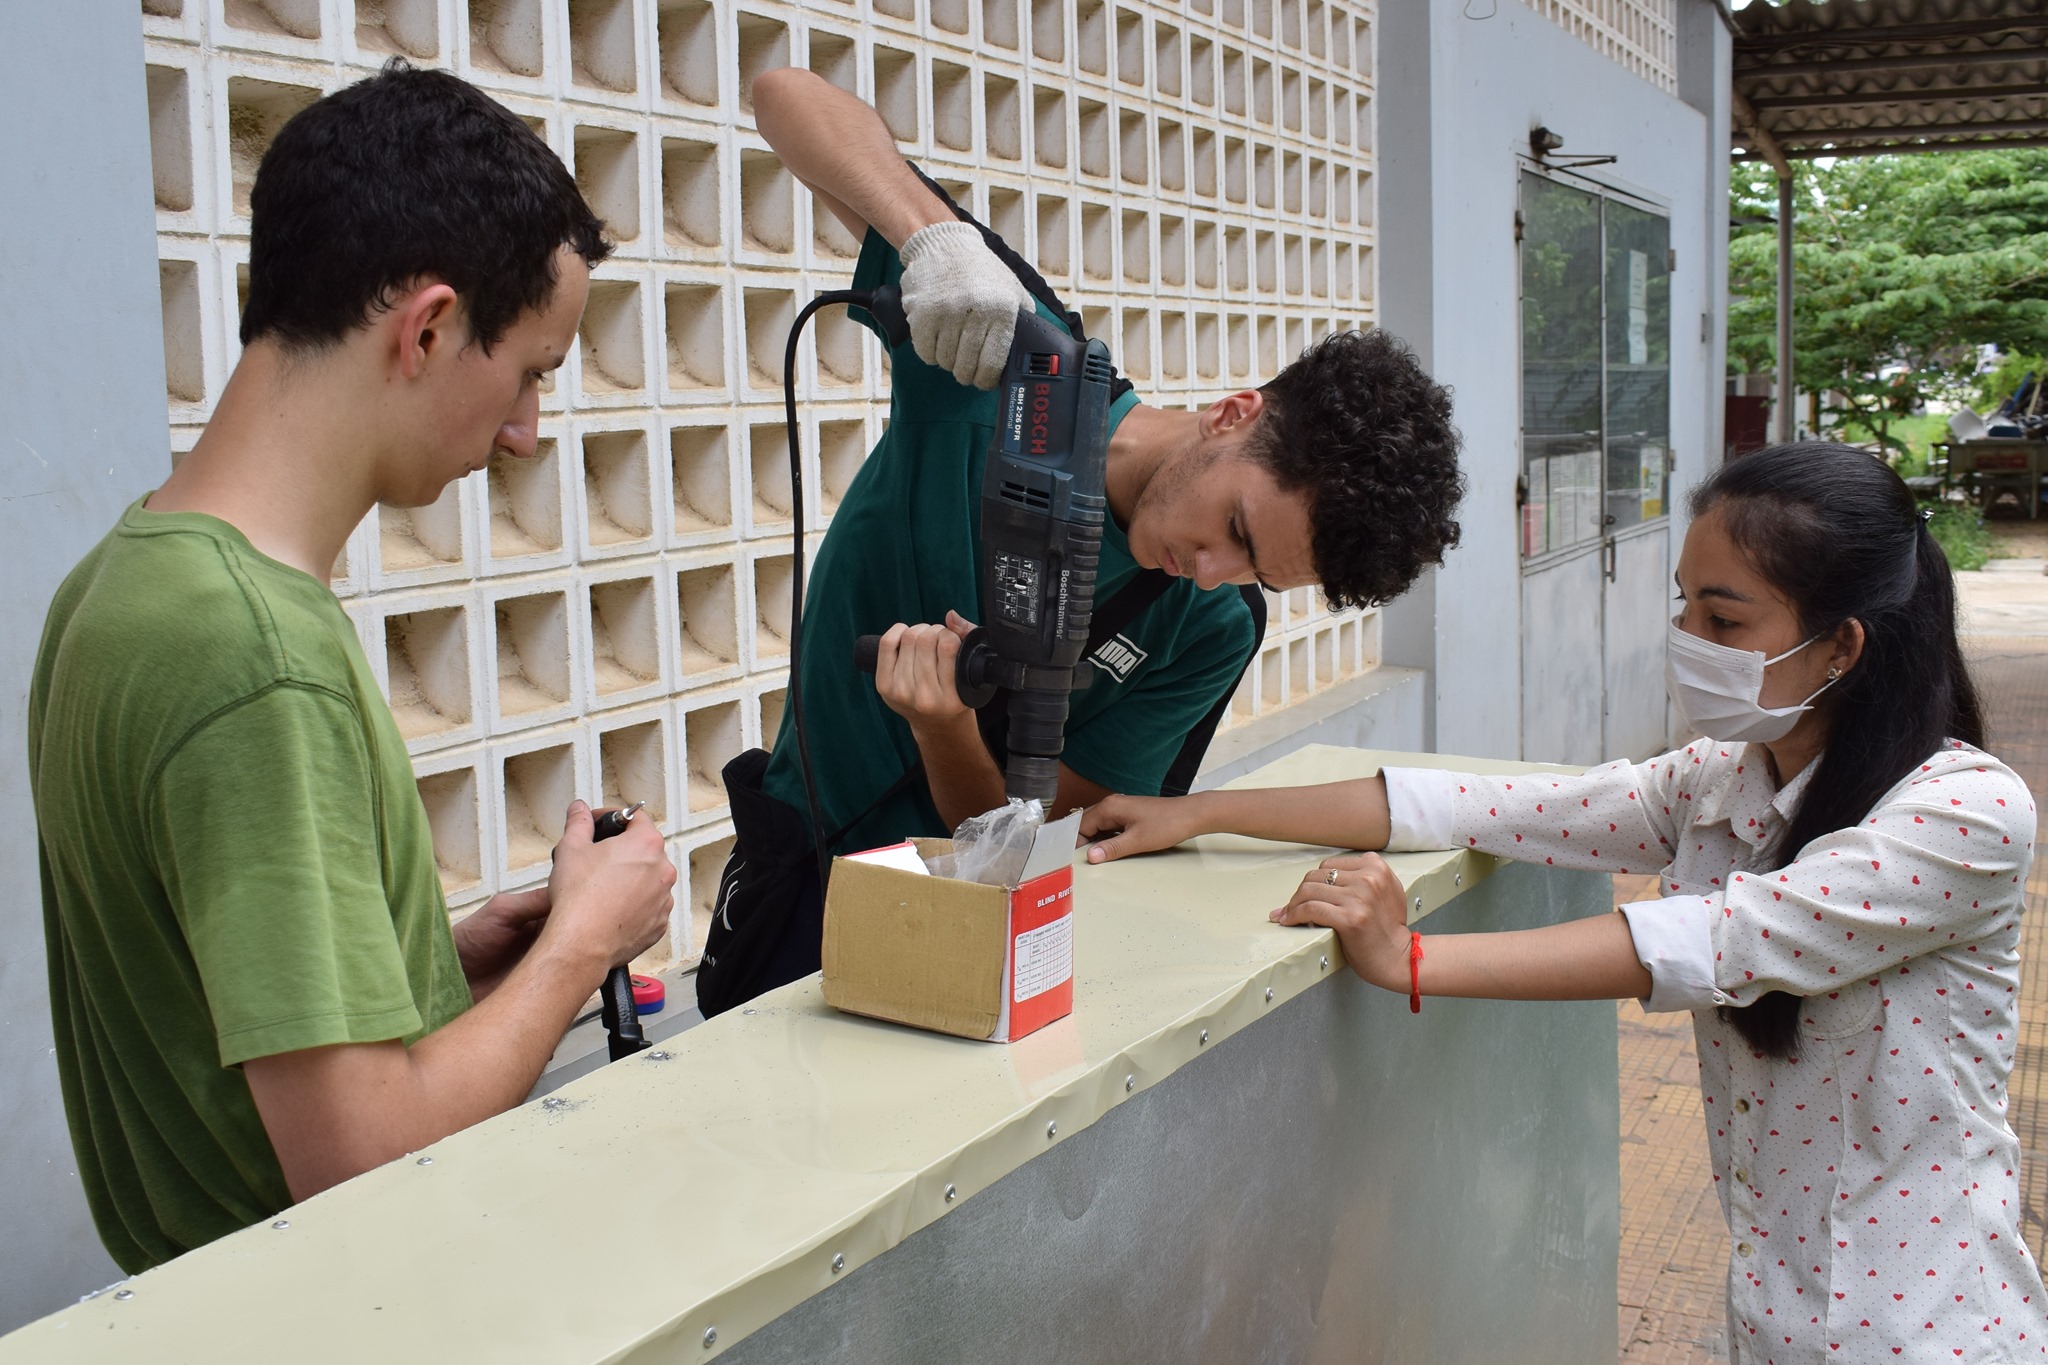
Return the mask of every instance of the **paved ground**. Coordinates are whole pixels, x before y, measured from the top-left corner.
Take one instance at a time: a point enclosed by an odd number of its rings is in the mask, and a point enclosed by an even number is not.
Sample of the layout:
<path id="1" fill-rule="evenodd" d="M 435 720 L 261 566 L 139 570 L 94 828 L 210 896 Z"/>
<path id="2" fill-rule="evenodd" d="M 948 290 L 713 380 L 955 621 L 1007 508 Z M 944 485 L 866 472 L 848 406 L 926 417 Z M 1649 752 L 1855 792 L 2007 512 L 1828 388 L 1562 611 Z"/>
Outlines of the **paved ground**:
<path id="1" fill-rule="evenodd" d="M 1727 1233 L 1711 1188 L 1689 1016 L 1647 1016 L 1632 1002 L 1619 1005 L 1622 1217 L 1618 1309 L 1622 1361 L 1629 1365 L 1704 1365 L 1728 1360 L 1723 1315 Z M 2033 534 L 2043 523 L 1994 523 L 1994 532 L 2017 526 L 2027 532 L 2007 542 L 2024 557 L 1995 560 L 1984 572 L 1958 576 L 1972 665 L 1989 716 L 1994 750 L 2016 767 L 2037 795 L 2048 795 L 2048 578 Z M 2023 1146 L 2024 1233 L 2037 1253 L 2048 1243 L 2048 856 L 2037 860 L 2028 884 L 2019 1050 L 2010 1086 L 2012 1121 Z M 1655 895 L 1656 877 L 1615 878 L 1617 904 Z M 2039 847 L 2048 849 L 2048 805 L 2044 805 Z"/>
<path id="2" fill-rule="evenodd" d="M 2048 516 L 2029 520 L 2015 517 L 1995 519 L 1989 524 L 1998 542 L 1994 554 L 2048 559 Z"/>

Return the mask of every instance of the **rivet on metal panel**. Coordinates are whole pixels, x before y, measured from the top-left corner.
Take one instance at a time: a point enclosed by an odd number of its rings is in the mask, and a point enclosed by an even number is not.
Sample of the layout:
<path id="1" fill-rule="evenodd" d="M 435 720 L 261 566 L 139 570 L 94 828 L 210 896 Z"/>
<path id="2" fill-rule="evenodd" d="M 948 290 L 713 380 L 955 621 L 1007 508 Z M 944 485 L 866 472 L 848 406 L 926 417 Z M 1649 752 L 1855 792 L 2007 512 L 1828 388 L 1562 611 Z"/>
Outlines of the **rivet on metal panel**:
<path id="1" fill-rule="evenodd" d="M 702 1337 L 703 1346 L 707 1349 L 715 1345 L 717 1338 L 717 1329 L 713 1326 L 706 1329 Z"/>
<path id="2" fill-rule="evenodd" d="M 843 1254 L 835 1253 L 830 1263 L 830 1268 L 833 1274 L 841 1273 L 845 1266 L 845 1258 Z"/>
<path id="3" fill-rule="evenodd" d="M 1462 872 L 1454 873 L 1454 886 L 1461 887 L 1462 885 Z"/>
<path id="4" fill-rule="evenodd" d="M 271 1225 L 272 1229 L 277 1230 L 287 1230 L 291 1225 L 288 1219 L 277 1219 Z"/>
<path id="5" fill-rule="evenodd" d="M 423 1167 L 432 1165 L 434 1160 L 431 1156 L 421 1156 L 416 1160 L 416 1165 Z"/>
<path id="6" fill-rule="evenodd" d="M 134 1291 L 124 1289 L 116 1292 L 113 1297 L 118 1301 L 126 1301 L 134 1298 Z"/>
<path id="7" fill-rule="evenodd" d="M 1209 1032 L 1206 1028 L 1200 1031 L 1199 1042 L 1204 1046 L 1209 1040 Z"/>
<path id="8" fill-rule="evenodd" d="M 1329 965 L 1329 960 L 1326 954 L 1319 957 L 1319 969 L 1326 970 Z"/>
<path id="9" fill-rule="evenodd" d="M 646 1060 L 653 1062 L 664 1062 L 671 1059 L 672 1055 L 664 1050 L 656 1049 L 645 1054 Z"/>
<path id="10" fill-rule="evenodd" d="M 1413 901 L 1414 910 L 1418 913 L 1421 911 L 1423 902 L 1421 896 L 1416 896 Z"/>
<path id="11" fill-rule="evenodd" d="M 1046 1133 L 1048 1139 L 1050 1140 L 1056 1137 L 1057 1131 L 1057 1123 L 1054 1121 L 1048 1123 Z"/>
<path id="12" fill-rule="evenodd" d="M 957 1189 L 955 1185 L 949 1183 L 945 1188 L 944 1193 L 944 1198 L 946 1202 L 953 1202 L 957 1197 Z"/>
<path id="13" fill-rule="evenodd" d="M 1264 998 L 1267 1003 L 1271 1003 L 1274 998 L 1274 990 L 1270 987 L 1266 987 L 1264 994 Z"/>
<path id="14" fill-rule="evenodd" d="M 1135 1078 L 1134 1074 L 1127 1074 L 1125 1081 L 1125 1089 L 1127 1093 L 1133 1092 L 1135 1085 Z"/>

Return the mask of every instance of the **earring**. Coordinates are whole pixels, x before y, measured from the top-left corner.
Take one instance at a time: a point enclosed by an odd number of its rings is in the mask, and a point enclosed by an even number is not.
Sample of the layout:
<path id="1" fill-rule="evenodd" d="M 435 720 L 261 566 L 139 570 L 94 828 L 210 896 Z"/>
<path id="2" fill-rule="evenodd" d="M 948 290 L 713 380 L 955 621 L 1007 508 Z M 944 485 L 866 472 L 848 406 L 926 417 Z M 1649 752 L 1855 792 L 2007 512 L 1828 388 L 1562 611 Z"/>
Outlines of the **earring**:
<path id="1" fill-rule="evenodd" d="M 1837 680 L 1842 676 L 1842 672 L 1840 668 L 1831 666 L 1827 671 L 1825 678 L 1830 683 Z"/>

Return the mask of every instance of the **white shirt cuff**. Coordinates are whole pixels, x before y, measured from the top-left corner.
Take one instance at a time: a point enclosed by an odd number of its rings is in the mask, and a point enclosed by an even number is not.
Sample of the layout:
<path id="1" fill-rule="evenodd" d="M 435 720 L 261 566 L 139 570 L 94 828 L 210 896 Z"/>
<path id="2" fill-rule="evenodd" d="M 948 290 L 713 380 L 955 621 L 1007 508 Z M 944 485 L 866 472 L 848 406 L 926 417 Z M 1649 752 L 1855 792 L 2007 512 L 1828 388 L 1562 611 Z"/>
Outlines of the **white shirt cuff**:
<path id="1" fill-rule="evenodd" d="M 1381 773 L 1386 782 L 1390 816 L 1390 837 L 1385 849 L 1394 852 L 1454 848 L 1457 785 L 1456 774 L 1432 769 L 1384 768 Z"/>
<path id="2" fill-rule="evenodd" d="M 1705 897 L 1674 896 L 1657 900 L 1623 905 L 1620 912 L 1627 918 L 1637 958 L 1653 978 L 1651 993 L 1640 1002 L 1647 1012 L 1696 1011 L 1727 1004 L 1725 995 L 1716 988 L 1714 977 L 1714 952 L 1711 935 L 1712 909 Z"/>

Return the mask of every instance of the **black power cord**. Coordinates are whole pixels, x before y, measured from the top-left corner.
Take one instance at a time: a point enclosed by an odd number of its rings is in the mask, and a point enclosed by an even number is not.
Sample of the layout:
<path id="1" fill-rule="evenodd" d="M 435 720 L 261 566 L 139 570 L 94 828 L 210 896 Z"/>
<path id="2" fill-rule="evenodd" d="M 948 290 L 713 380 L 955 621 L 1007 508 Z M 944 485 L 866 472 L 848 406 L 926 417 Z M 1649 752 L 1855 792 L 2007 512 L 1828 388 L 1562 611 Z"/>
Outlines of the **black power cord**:
<path id="1" fill-rule="evenodd" d="M 806 550 L 801 445 L 795 391 L 797 353 L 802 330 L 811 317 L 822 308 L 839 304 L 868 307 L 875 297 L 867 291 L 839 290 L 820 293 L 805 304 L 790 327 L 785 352 L 783 375 L 786 429 L 792 483 L 793 553 L 792 598 L 790 613 L 790 667 L 786 701 L 791 711 L 817 867 L 821 907 L 829 878 L 831 856 L 825 845 L 827 829 L 820 808 L 802 706 L 802 611 L 804 599 Z"/>

